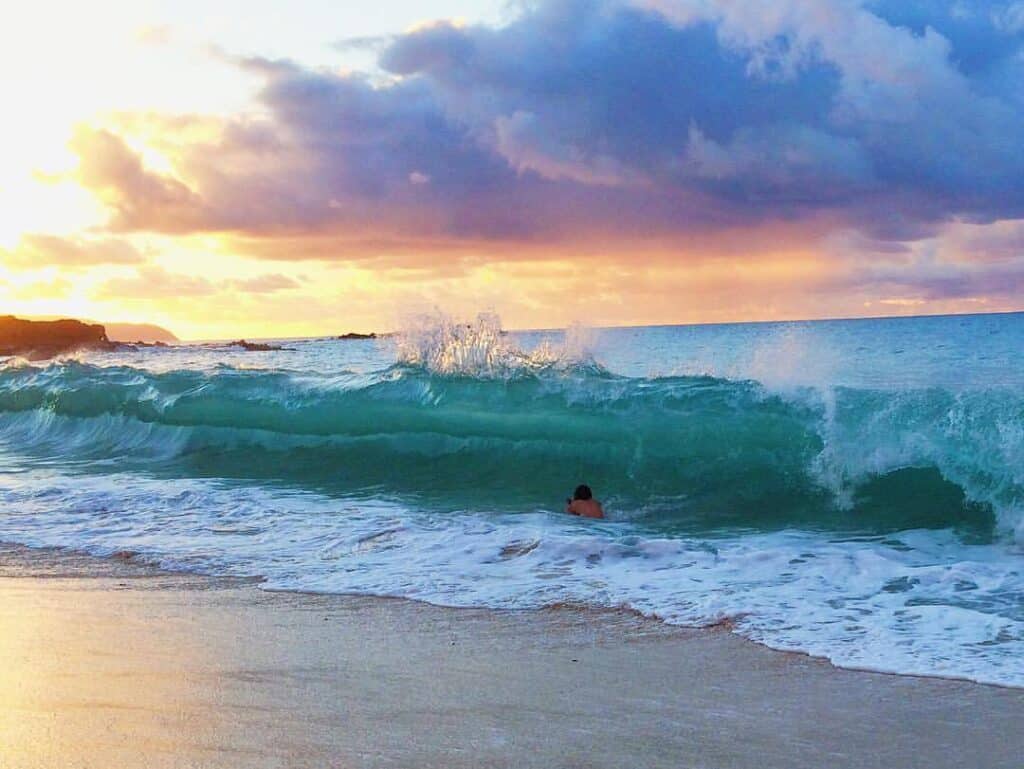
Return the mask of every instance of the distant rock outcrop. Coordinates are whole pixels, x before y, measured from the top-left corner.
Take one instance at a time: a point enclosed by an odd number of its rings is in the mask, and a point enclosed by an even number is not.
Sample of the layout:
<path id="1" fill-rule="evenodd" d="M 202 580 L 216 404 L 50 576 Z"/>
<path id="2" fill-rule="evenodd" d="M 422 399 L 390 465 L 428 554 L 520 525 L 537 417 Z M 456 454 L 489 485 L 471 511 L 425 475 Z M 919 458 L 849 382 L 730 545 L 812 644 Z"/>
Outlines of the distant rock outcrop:
<path id="1" fill-rule="evenodd" d="M 354 332 L 349 332 L 336 337 L 340 340 L 360 340 L 377 339 L 378 335 L 373 332 L 366 334 Z"/>
<path id="2" fill-rule="evenodd" d="M 137 344 L 154 345 L 158 343 L 168 344 L 180 341 L 171 331 L 156 325 L 140 323 L 106 323 L 105 327 L 107 335 L 110 341 Z"/>
<path id="3" fill-rule="evenodd" d="M 109 341 L 104 326 L 97 324 L 88 324 L 75 320 L 29 321 L 11 316 L 2 316 L 0 320 L 0 356 L 23 356 L 33 360 L 41 360 L 80 348 L 97 349 L 112 349 L 116 346 Z"/>
<path id="4" fill-rule="evenodd" d="M 234 347 L 239 347 L 247 351 L 258 352 L 281 351 L 289 350 L 290 348 L 263 343 L 255 343 L 249 342 L 243 339 L 232 342 L 228 345 Z"/>

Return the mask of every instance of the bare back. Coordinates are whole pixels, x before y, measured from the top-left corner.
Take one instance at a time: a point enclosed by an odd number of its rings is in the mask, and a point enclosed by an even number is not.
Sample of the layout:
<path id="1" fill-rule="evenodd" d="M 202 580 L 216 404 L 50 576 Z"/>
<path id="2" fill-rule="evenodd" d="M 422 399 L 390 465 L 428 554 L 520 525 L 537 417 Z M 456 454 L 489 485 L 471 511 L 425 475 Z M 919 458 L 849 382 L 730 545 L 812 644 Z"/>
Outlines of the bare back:
<path id="1" fill-rule="evenodd" d="M 567 506 L 567 512 L 571 514 L 587 518 L 605 518 L 601 504 L 597 500 L 591 499 L 585 500 L 577 499 L 571 501 Z"/>

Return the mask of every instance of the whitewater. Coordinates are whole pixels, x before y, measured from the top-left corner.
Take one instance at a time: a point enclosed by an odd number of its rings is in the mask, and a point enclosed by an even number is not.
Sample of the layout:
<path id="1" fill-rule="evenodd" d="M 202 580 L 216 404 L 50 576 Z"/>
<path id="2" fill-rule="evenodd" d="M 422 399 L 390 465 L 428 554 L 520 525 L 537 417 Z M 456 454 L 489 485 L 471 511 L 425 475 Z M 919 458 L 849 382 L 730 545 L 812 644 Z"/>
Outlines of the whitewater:
<path id="1" fill-rule="evenodd" d="M 563 603 L 628 608 L 678 625 L 722 625 L 768 646 L 826 657 L 839 666 L 1024 686 L 1024 320 L 1023 314 L 506 333 L 492 314 L 464 324 L 440 315 L 420 319 L 397 337 L 363 341 L 283 340 L 279 351 L 253 352 L 217 343 L 85 353 L 47 363 L 0 362 L 0 541 L 71 548 L 103 556 L 126 550 L 165 568 L 261 578 L 264 589 L 400 596 L 444 605 L 528 609 Z M 579 521 L 562 513 L 565 498 L 580 481 L 591 484 L 610 516 L 605 521 Z"/>

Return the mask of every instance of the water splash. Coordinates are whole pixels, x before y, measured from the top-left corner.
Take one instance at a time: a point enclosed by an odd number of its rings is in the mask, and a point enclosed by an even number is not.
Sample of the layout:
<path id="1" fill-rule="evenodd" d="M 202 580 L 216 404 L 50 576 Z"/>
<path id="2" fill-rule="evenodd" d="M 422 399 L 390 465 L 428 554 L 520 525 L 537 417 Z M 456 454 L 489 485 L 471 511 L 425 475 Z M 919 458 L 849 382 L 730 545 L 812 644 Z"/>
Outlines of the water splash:
<path id="1" fill-rule="evenodd" d="M 727 374 L 728 379 L 748 378 L 756 380 L 773 392 L 790 393 L 806 388 L 812 388 L 822 393 L 828 393 L 838 381 L 837 373 L 841 366 L 841 359 L 838 352 L 823 342 L 810 331 L 801 326 L 792 325 L 781 327 L 763 339 L 754 349 L 748 361 Z"/>
<path id="2" fill-rule="evenodd" d="M 546 342 L 529 351 L 521 349 L 511 342 L 501 323 L 500 317 L 495 312 L 480 312 L 473 321 L 461 321 L 439 310 L 429 313 L 416 315 L 407 320 L 396 341 L 397 360 L 399 364 L 423 369 L 434 374 L 485 379 L 510 379 L 535 375 L 545 372 L 570 370 L 581 366 L 596 367 L 592 355 L 593 333 L 578 324 L 567 330 L 562 346 Z"/>

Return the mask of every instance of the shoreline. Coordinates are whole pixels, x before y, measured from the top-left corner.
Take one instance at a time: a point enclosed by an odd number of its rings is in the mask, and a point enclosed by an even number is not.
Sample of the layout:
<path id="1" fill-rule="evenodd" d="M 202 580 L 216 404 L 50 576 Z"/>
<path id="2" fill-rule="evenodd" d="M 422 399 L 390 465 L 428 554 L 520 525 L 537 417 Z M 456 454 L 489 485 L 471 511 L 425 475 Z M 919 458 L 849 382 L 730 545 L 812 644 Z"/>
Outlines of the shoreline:
<path id="1" fill-rule="evenodd" d="M 730 616 L 706 625 L 673 624 L 656 615 L 649 615 L 629 606 L 600 606 L 583 603 L 563 602 L 533 608 L 502 608 L 486 606 L 466 606 L 442 604 L 400 595 L 322 592 L 312 590 L 259 587 L 268 581 L 262 576 L 232 576 L 162 567 L 146 559 L 144 554 L 132 551 L 118 551 L 108 555 L 100 555 L 70 547 L 44 545 L 36 546 L 0 540 L 0 579 L 9 576 L 40 578 L 72 576 L 76 578 L 157 576 L 191 578 L 236 586 L 250 586 L 267 595 L 304 596 L 314 599 L 362 600 L 407 602 L 450 612 L 491 612 L 497 615 L 528 615 L 546 612 L 584 612 L 595 618 L 629 616 L 640 622 L 664 628 L 664 632 L 707 633 L 726 634 L 740 642 L 775 654 L 795 656 L 826 665 L 834 670 L 902 678 L 943 681 L 1015 691 L 1024 695 L 1024 687 L 1000 682 L 973 679 L 966 676 L 905 672 L 853 665 L 838 665 L 827 656 L 798 649 L 779 648 L 744 635 L 735 628 L 736 616 Z M 67 574 L 50 575 L 46 572 L 56 564 L 64 564 L 72 570 Z M 21 563 L 27 574 L 9 574 L 13 564 Z M 38 557 L 43 559 L 45 566 L 40 569 Z M 30 566 L 24 564 L 35 555 Z"/>
<path id="2" fill-rule="evenodd" d="M 683 629 L 628 612 L 570 607 L 530 610 L 451 609 L 403 599 L 265 591 L 252 580 L 169 572 L 116 559 L 0 545 L 0 646 L 9 662 L 0 671 L 0 765 L 12 769 L 71 766 L 220 767 L 420 766 L 425 767 L 758 767 L 1016 767 L 1023 747 L 1024 690 L 962 681 L 846 670 L 800 653 L 774 651 L 722 629 Z"/>

